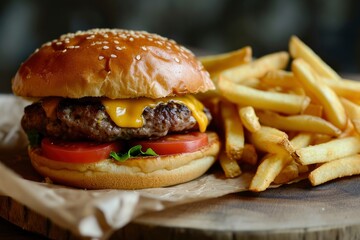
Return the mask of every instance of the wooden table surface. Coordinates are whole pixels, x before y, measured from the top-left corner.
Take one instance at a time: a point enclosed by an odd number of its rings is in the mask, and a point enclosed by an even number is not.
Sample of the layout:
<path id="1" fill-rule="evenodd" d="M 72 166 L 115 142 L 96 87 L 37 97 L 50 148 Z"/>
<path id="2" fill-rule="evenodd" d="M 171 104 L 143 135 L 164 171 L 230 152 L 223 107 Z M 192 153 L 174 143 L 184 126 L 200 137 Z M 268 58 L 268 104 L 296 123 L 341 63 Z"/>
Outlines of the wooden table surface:
<path id="1" fill-rule="evenodd" d="M 360 176 L 346 178 L 314 188 L 306 181 L 273 189 L 260 193 L 244 192 L 225 196 L 220 198 L 191 203 L 167 209 L 163 211 L 145 214 L 115 233 L 111 239 L 204 239 L 306 239 L 358 239 L 360 235 Z M 15 221 L 18 225 L 57 239 L 79 239 L 67 231 L 55 226 L 47 219 L 40 216 L 9 198 L 0 197 L 0 207 L 8 206 L 9 212 L 6 218 L 10 221 Z M 0 239 L 42 239 L 37 235 L 32 234 L 6 222 L 2 226 L 3 219 L 0 223 Z M 0 211 L 0 216 L 4 215 L 4 211 Z M 246 228 L 251 226 L 251 230 Z"/>
<path id="2" fill-rule="evenodd" d="M 0 218 L 0 239 L 3 240 L 38 240 L 47 239 L 47 238 L 38 234 L 27 231 L 17 226 L 2 218 Z"/>

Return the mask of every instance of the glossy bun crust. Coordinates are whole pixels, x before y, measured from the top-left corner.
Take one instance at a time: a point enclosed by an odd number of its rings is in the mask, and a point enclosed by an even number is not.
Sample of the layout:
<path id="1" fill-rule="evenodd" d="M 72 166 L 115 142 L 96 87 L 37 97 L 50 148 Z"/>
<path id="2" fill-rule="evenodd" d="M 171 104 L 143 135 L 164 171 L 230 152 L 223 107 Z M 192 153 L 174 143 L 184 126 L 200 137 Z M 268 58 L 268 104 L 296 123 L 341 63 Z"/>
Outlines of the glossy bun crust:
<path id="1" fill-rule="evenodd" d="M 37 171 L 42 175 L 57 183 L 75 187 L 90 189 L 105 189 L 109 188 L 118 189 L 136 189 L 160 187 L 173 185 L 183 183 L 194 179 L 204 174 L 213 164 L 216 160 L 220 147 L 218 136 L 214 133 L 208 133 L 209 141 L 209 145 L 195 152 L 189 153 L 151 157 L 133 158 L 123 162 L 117 162 L 113 160 L 104 160 L 96 163 L 80 164 L 61 162 L 51 160 L 41 155 L 41 150 L 38 148 L 29 148 L 29 154 L 32 164 Z"/>
<path id="2" fill-rule="evenodd" d="M 91 97 L 126 98 L 146 97 L 151 98 L 157 98 L 182 94 L 202 92 L 215 88 L 208 75 L 200 63 L 189 50 L 171 40 L 162 37 L 158 35 L 145 32 L 114 29 L 94 29 L 91 30 L 64 35 L 57 39 L 45 44 L 31 55 L 20 67 L 13 80 L 13 92 L 19 96 L 28 97 L 37 97 L 56 96 L 72 98 Z"/>

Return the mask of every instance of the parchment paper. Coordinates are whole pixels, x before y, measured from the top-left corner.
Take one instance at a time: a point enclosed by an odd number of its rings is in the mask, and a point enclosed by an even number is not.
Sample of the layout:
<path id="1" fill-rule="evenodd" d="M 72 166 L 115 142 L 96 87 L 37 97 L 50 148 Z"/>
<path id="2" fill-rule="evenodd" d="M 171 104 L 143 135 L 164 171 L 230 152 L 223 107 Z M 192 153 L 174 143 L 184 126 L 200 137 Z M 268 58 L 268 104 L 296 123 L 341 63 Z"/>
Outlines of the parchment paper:
<path id="1" fill-rule="evenodd" d="M 153 211 L 158 211 L 171 206 L 222 196 L 231 193 L 243 191 L 247 189 L 252 176 L 248 174 L 244 174 L 237 178 L 231 179 L 225 179 L 221 173 L 211 172 L 193 181 L 175 186 L 164 188 L 147 189 L 134 191 L 114 190 L 89 190 L 75 189 L 49 183 L 26 180 L 0 162 L 0 194 L 10 197 L 48 218 L 60 226 L 82 236 L 101 238 L 105 239 L 114 231 L 122 227 L 141 214 Z M 11 95 L 0 95 L 0 155 L 17 157 L 19 149 L 24 149 L 27 144 L 27 139 L 20 126 L 20 120 L 23 114 L 23 107 L 30 103 Z"/>

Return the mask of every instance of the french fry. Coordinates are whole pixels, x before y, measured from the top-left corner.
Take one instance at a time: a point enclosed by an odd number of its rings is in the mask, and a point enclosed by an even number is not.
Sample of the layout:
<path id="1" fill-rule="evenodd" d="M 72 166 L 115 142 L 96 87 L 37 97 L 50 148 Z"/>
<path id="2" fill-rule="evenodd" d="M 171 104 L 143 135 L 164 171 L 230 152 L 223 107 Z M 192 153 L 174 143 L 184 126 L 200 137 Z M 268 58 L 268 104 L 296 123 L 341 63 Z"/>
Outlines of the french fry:
<path id="1" fill-rule="evenodd" d="M 244 147 L 242 156 L 240 162 L 246 163 L 252 165 L 252 166 L 256 165 L 258 157 L 256 150 L 254 146 L 255 145 L 249 144 L 245 144 Z"/>
<path id="2" fill-rule="evenodd" d="M 272 153 L 278 153 L 282 154 L 286 153 L 291 154 L 295 151 L 293 147 L 290 142 L 286 133 L 274 128 L 262 126 L 258 131 L 249 134 L 249 139 L 252 144 L 258 149 L 265 152 Z"/>
<path id="3" fill-rule="evenodd" d="M 327 162 L 337 159 L 342 158 L 356 154 L 360 152 L 360 137 L 356 136 L 349 137 L 340 139 L 335 139 L 328 142 L 317 145 L 310 146 L 298 149 L 295 152 L 296 157 L 298 162 L 304 165 Z"/>
<path id="4" fill-rule="evenodd" d="M 259 130 L 261 127 L 257 116 L 256 116 L 254 108 L 250 106 L 246 106 L 248 107 L 238 107 L 238 112 L 243 125 L 247 130 L 251 132 L 255 132 Z"/>
<path id="5" fill-rule="evenodd" d="M 328 142 L 332 140 L 333 138 L 332 136 L 325 134 L 314 134 L 313 139 L 312 145 L 316 145 Z"/>
<path id="6" fill-rule="evenodd" d="M 360 174 L 360 155 L 354 155 L 342 158 L 329 162 L 323 164 L 319 167 L 312 171 L 309 175 L 309 179 L 312 185 L 315 186 L 338 178 Z"/>
<path id="7" fill-rule="evenodd" d="M 260 79 L 262 83 L 272 87 L 279 87 L 287 89 L 292 89 L 301 87 L 300 83 L 296 80 L 292 72 L 285 71 L 283 70 L 271 70 L 273 71 L 269 71 Z"/>
<path id="8" fill-rule="evenodd" d="M 358 105 L 344 98 L 341 98 L 341 101 L 350 120 L 352 122 L 357 133 L 360 133 L 360 105 Z"/>
<path id="9" fill-rule="evenodd" d="M 295 137 L 291 139 L 291 143 L 295 149 L 299 149 L 305 147 L 309 145 L 313 139 L 313 134 L 307 133 L 300 133 L 295 136 Z"/>
<path id="10" fill-rule="evenodd" d="M 338 97 L 331 88 L 321 81 L 317 77 L 313 72 L 309 65 L 302 59 L 295 59 L 292 64 L 292 70 L 297 78 L 308 91 L 313 93 L 322 105 L 327 118 L 332 123 L 341 130 L 345 128 L 347 123 L 347 117 L 344 108 L 341 103 Z"/>
<path id="11" fill-rule="evenodd" d="M 298 171 L 299 175 L 301 174 L 308 173 L 309 171 L 309 166 L 307 165 L 302 165 L 294 161 L 296 164 L 298 168 Z"/>
<path id="12" fill-rule="evenodd" d="M 299 172 L 298 167 L 294 161 L 292 161 L 284 168 L 282 170 L 276 177 L 273 182 L 276 184 L 282 184 L 287 183 L 295 179 L 299 176 Z"/>
<path id="13" fill-rule="evenodd" d="M 266 155 L 261 163 L 258 167 L 255 175 L 253 178 L 249 188 L 251 191 L 255 191 L 257 192 L 266 190 L 276 177 L 289 163 L 293 161 L 292 157 L 287 153 L 279 153 L 277 154 L 270 154 Z M 312 138 L 312 134 L 301 133 L 296 136 L 291 140 L 291 144 L 297 149 L 309 145 Z"/>
<path id="14" fill-rule="evenodd" d="M 259 111 L 256 113 L 259 118 L 260 123 L 263 125 L 280 129 L 286 131 L 302 131 L 307 132 L 327 134 L 333 136 L 338 136 L 341 134 L 341 130 L 336 127 L 329 122 L 319 117 L 308 115 L 300 115 L 286 116 L 282 116 L 274 112 L 268 111 Z"/>
<path id="15" fill-rule="evenodd" d="M 233 178 L 238 176 L 241 174 L 241 170 L 236 160 L 234 160 L 228 157 L 226 153 L 223 151 L 222 151 L 219 156 L 219 161 L 222 168 L 224 172 L 226 177 L 231 178 Z"/>
<path id="16" fill-rule="evenodd" d="M 322 106 L 318 104 L 314 104 L 310 103 L 304 110 L 301 114 L 308 115 L 310 115 L 318 117 L 322 117 L 323 115 L 323 108 Z"/>
<path id="17" fill-rule="evenodd" d="M 271 110 L 289 114 L 295 114 L 299 113 L 309 104 L 310 100 L 307 96 L 297 96 L 299 95 L 280 93 L 263 91 L 251 88 L 234 83 L 221 76 L 220 75 L 219 84 L 219 90 L 221 95 L 230 101 L 242 105 L 252 106 L 255 108 L 267 110 Z"/>
<path id="18" fill-rule="evenodd" d="M 248 63 L 252 60 L 252 51 L 251 47 L 247 46 L 235 51 L 230 52 L 216 55 L 205 56 L 203 57 L 199 57 L 200 62 L 202 63 L 205 68 L 211 75 L 219 73 L 221 71 L 238 66 L 243 64 Z"/>
<path id="19" fill-rule="evenodd" d="M 253 78 L 259 78 L 265 75 L 268 71 L 276 69 L 283 69 L 287 66 L 289 59 L 289 54 L 286 52 L 279 52 L 264 56 L 252 62 L 238 66 L 238 67 L 231 68 L 223 71 L 221 74 L 232 81 L 238 83 L 242 82 L 244 79 Z"/>
<path id="20" fill-rule="evenodd" d="M 250 78 L 248 79 L 244 79 L 241 83 L 241 85 L 246 86 L 252 88 L 257 88 L 259 87 L 261 83 L 259 79 L 255 78 Z"/>
<path id="21" fill-rule="evenodd" d="M 348 120 L 347 126 L 346 127 L 338 137 L 339 138 L 345 138 L 350 136 L 354 136 L 356 132 L 354 125 L 351 121 L 352 120 Z"/>
<path id="22" fill-rule="evenodd" d="M 289 159 L 289 156 L 285 153 L 282 153 L 278 154 L 269 154 L 265 156 L 262 160 L 261 164 L 258 167 L 256 173 L 253 178 L 250 184 L 249 189 L 251 191 L 259 192 L 262 191 L 266 190 L 273 181 L 275 178 L 288 163 Z"/>
<path id="23" fill-rule="evenodd" d="M 314 68 L 314 69 L 320 76 L 334 80 L 339 80 L 342 78 L 329 66 L 315 53 L 304 43 L 297 37 L 296 36 L 292 36 L 289 43 L 289 50 L 291 55 L 294 59 L 299 58 L 303 59 L 305 61 L 311 66 Z"/>
<path id="24" fill-rule="evenodd" d="M 243 152 L 245 142 L 245 138 L 242 124 L 238 115 L 237 110 L 234 104 L 228 102 L 222 101 L 220 109 L 223 123 L 224 127 L 225 141 L 225 147 L 226 153 L 229 158 L 233 160 L 240 160 Z"/>
<path id="25" fill-rule="evenodd" d="M 358 81 L 348 80 L 346 79 L 342 79 L 342 81 L 332 81 L 331 79 L 323 78 L 322 78 L 325 83 L 339 96 L 344 97 L 351 99 L 359 99 L 360 97 L 360 82 Z"/>

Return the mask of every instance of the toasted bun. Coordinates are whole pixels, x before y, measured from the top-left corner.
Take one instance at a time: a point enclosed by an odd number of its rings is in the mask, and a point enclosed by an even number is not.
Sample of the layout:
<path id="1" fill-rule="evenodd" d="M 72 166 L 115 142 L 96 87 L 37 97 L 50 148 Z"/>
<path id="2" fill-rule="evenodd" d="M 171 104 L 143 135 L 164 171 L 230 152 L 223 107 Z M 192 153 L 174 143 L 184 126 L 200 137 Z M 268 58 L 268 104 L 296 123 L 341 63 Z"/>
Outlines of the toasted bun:
<path id="1" fill-rule="evenodd" d="M 105 189 L 109 188 L 120 189 L 133 189 L 150 188 L 168 186 L 186 182 L 194 179 L 204 174 L 216 160 L 220 147 L 218 136 L 214 133 L 208 133 L 209 141 L 209 145 L 195 152 L 171 155 L 141 158 L 133 158 L 123 162 L 117 162 L 113 160 L 104 160 L 96 163 L 80 164 L 62 162 L 51 160 L 41 155 L 41 150 L 38 148 L 29 148 L 29 154 L 32 164 L 37 171 L 42 175 L 49 178 L 54 182 L 76 187 L 90 189 Z"/>
<path id="2" fill-rule="evenodd" d="M 72 98 L 90 97 L 127 98 L 145 97 L 152 98 L 158 98 L 183 94 L 203 92 L 215 88 L 204 68 L 190 51 L 174 42 L 158 35 L 145 32 L 114 29 L 95 29 L 87 31 L 64 35 L 57 39 L 45 44 L 31 55 L 20 67 L 13 80 L 13 92 L 19 96 L 28 97 L 37 97 L 56 96 Z"/>

